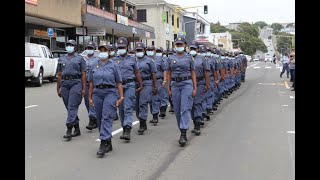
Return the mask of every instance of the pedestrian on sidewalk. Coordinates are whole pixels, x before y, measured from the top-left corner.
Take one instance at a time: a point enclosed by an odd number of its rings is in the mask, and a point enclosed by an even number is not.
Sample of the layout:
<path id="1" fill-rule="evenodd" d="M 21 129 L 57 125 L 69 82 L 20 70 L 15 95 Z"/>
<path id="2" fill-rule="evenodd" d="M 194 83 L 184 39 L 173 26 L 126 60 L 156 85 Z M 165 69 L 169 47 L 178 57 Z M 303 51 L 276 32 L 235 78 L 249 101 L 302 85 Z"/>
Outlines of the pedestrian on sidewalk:
<path id="1" fill-rule="evenodd" d="M 283 63 L 283 68 L 281 74 L 280 72 L 280 77 L 281 79 L 283 74 L 286 70 L 287 74 L 287 78 L 289 78 L 289 70 L 290 72 L 289 67 L 289 61 L 288 54 L 286 51 L 285 55 L 281 58 L 282 65 Z"/>
<path id="2" fill-rule="evenodd" d="M 292 89 L 293 87 L 292 91 L 295 91 L 295 59 L 294 55 L 290 55 L 289 67 L 290 69 L 290 75 L 292 79 L 293 84 L 292 85 Z"/>

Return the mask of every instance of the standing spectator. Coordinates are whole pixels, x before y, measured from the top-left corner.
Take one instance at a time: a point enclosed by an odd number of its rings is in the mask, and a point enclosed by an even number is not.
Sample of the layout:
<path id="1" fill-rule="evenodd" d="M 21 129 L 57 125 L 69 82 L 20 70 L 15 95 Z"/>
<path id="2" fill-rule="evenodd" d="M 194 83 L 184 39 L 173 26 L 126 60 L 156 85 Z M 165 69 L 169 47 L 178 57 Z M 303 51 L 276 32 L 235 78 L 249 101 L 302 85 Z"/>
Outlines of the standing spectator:
<path id="1" fill-rule="evenodd" d="M 290 75 L 293 83 L 292 86 L 293 89 L 290 91 L 295 91 L 295 59 L 294 55 L 290 55 L 289 65 L 290 71 Z"/>
<path id="2" fill-rule="evenodd" d="M 289 66 L 288 65 L 289 61 L 288 54 L 286 51 L 285 55 L 281 58 L 282 65 L 283 63 L 283 68 L 281 74 L 280 73 L 280 77 L 281 79 L 283 74 L 286 70 L 287 72 L 287 78 L 289 78 Z"/>

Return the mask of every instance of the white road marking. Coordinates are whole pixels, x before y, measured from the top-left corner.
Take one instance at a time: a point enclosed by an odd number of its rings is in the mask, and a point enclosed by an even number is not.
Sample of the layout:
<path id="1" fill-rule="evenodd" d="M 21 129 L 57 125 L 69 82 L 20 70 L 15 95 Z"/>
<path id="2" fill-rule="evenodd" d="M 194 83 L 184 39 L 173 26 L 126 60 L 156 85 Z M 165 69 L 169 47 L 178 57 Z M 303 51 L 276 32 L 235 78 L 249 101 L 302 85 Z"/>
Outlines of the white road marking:
<path id="1" fill-rule="evenodd" d="M 266 69 L 270 69 L 272 68 L 268 66 L 266 67 L 264 68 Z"/>
<path id="2" fill-rule="evenodd" d="M 281 68 L 283 67 L 279 67 L 279 64 L 276 68 L 280 69 Z"/>
<path id="3" fill-rule="evenodd" d="M 112 136 L 113 136 L 123 131 L 123 129 L 121 128 L 119 129 L 115 130 L 117 131 L 112 132 Z M 141 122 L 138 121 L 134 121 L 132 124 L 133 127 L 135 125 Z M 94 140 L 97 142 L 98 142 L 102 141 L 99 139 Z"/>
<path id="4" fill-rule="evenodd" d="M 288 84 L 286 80 L 284 83 L 287 89 L 290 89 L 290 86 L 289 88 Z"/>
<path id="5" fill-rule="evenodd" d="M 38 106 L 39 105 L 29 105 L 31 106 L 26 106 L 25 109 Z"/>
<path id="6" fill-rule="evenodd" d="M 262 67 L 256 66 L 258 67 L 252 67 L 255 69 L 260 68 Z"/>
<path id="7" fill-rule="evenodd" d="M 256 66 L 258 63 L 254 63 L 256 64 L 253 64 L 247 67 L 247 68 Z"/>
<path id="8" fill-rule="evenodd" d="M 294 99 L 294 96 L 290 96 L 291 99 Z"/>
<path id="9" fill-rule="evenodd" d="M 288 134 L 295 134 L 295 131 L 287 131 Z"/>
<path id="10" fill-rule="evenodd" d="M 295 165 L 293 164 L 295 164 L 292 150 L 292 146 L 290 140 L 289 135 L 286 137 L 288 137 L 289 151 L 292 163 L 293 177 L 295 174 Z"/>
<path id="11" fill-rule="evenodd" d="M 287 105 L 283 105 L 281 106 L 288 107 L 288 105 Z"/>

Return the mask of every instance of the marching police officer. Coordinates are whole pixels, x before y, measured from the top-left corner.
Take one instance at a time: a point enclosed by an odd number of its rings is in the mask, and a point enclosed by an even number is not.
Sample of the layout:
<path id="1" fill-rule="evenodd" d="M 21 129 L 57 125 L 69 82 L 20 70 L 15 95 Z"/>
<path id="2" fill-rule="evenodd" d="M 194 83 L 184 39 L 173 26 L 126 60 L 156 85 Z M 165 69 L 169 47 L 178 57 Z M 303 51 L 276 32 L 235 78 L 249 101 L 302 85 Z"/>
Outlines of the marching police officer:
<path id="1" fill-rule="evenodd" d="M 135 57 L 128 56 L 127 52 L 128 40 L 124 37 L 120 37 L 117 41 L 117 47 L 120 54 L 119 56 L 115 57 L 113 61 L 119 65 L 122 77 L 122 82 L 124 94 L 124 103 L 120 105 L 119 109 L 119 113 L 122 127 L 123 127 L 123 134 L 119 138 L 130 142 L 131 137 L 130 136 L 133 120 L 133 110 L 135 109 L 135 105 L 136 93 L 140 92 L 143 87 L 139 69 Z M 135 81 L 137 81 L 140 87 L 136 89 Z"/>
<path id="2" fill-rule="evenodd" d="M 108 152 L 113 150 L 111 141 L 112 135 L 112 128 L 113 120 L 117 112 L 117 108 L 122 104 L 124 99 L 123 94 L 121 73 L 118 64 L 109 59 L 109 53 L 110 51 L 107 46 L 104 45 L 99 47 L 100 52 L 98 56 L 99 60 L 93 66 L 90 71 L 89 76 L 90 87 L 89 88 L 89 99 L 90 105 L 95 107 L 97 117 L 100 131 L 100 137 L 101 143 L 99 149 L 97 153 L 97 157 L 100 158 L 104 156 Z M 120 99 L 118 99 L 117 90 L 120 96 Z"/>
<path id="3" fill-rule="evenodd" d="M 167 57 L 168 57 L 167 62 L 169 65 L 169 57 L 174 54 L 176 53 L 174 49 L 172 48 L 171 48 L 167 50 Z M 174 109 L 172 101 L 172 97 L 170 96 L 167 98 L 169 99 L 170 107 L 169 112 L 174 112 Z M 170 85 L 169 83 L 168 85 Z"/>
<path id="4" fill-rule="evenodd" d="M 87 109 L 89 118 L 89 123 L 86 127 L 89 131 L 98 127 L 97 122 L 96 113 L 95 115 L 94 107 L 90 107 L 89 102 L 88 96 L 89 88 L 89 84 L 90 84 L 87 80 L 86 86 L 86 92 L 84 97 L 85 105 Z M 89 79 L 88 76 L 91 68 L 93 64 L 94 64 L 100 59 L 94 55 L 94 51 L 96 47 L 94 43 L 95 42 L 89 41 L 86 47 L 87 55 L 84 59 L 85 59 L 86 63 L 86 70 L 87 68 L 86 75 L 87 75 L 86 78 Z"/>
<path id="5" fill-rule="evenodd" d="M 114 57 L 118 56 L 117 53 L 115 45 L 111 44 L 110 45 L 106 45 L 106 46 L 109 50 L 109 59 L 112 60 L 113 60 Z M 119 119 L 117 112 L 116 115 L 114 119 L 114 121 L 120 120 Z"/>
<path id="6" fill-rule="evenodd" d="M 129 49 L 128 54 L 128 56 L 133 57 L 135 57 L 135 50 L 133 49 Z"/>
<path id="7" fill-rule="evenodd" d="M 194 63 L 191 56 L 185 52 L 186 42 L 185 37 L 178 37 L 175 42 L 177 53 L 170 56 L 168 63 L 169 63 L 168 68 L 168 93 L 172 97 L 174 108 L 175 115 L 177 120 L 177 123 L 181 133 L 179 143 L 183 147 L 187 141 L 187 137 L 186 133 L 189 128 L 191 116 L 191 111 L 193 104 L 193 99 L 196 95 L 197 90 L 196 75 Z"/>
<path id="8" fill-rule="evenodd" d="M 157 89 L 158 91 L 157 84 L 156 71 L 156 67 L 153 59 L 149 58 L 150 57 L 145 56 L 145 44 L 140 42 L 136 44 L 136 55 L 137 63 L 139 68 L 143 86 L 143 89 L 137 94 L 136 103 L 136 115 L 140 122 L 140 127 L 138 131 L 138 132 L 141 136 L 147 128 L 146 119 L 147 121 L 148 108 L 148 104 L 151 103 L 152 94 L 157 96 Z"/>
<path id="9" fill-rule="evenodd" d="M 161 56 L 156 56 L 155 51 L 155 47 L 151 45 L 147 47 L 147 51 L 146 52 L 147 56 L 153 60 L 156 67 L 157 73 L 156 71 L 157 85 L 158 89 L 157 90 L 157 95 L 152 96 L 152 100 L 150 108 L 153 116 L 153 119 L 149 122 L 152 123 L 157 124 L 158 122 L 158 115 L 160 110 L 162 97 L 163 98 L 165 98 L 165 94 L 162 92 L 166 91 L 165 87 L 167 82 L 167 66 L 166 66 L 164 61 Z"/>
<path id="10" fill-rule="evenodd" d="M 161 88 L 160 92 L 161 102 L 160 110 L 160 114 L 159 116 L 164 118 L 166 115 L 166 113 L 168 101 L 169 96 L 167 90 L 167 81 L 164 88 Z M 160 57 L 162 60 L 165 66 L 166 71 L 168 68 L 168 57 L 164 56 L 163 57 L 164 52 L 162 47 L 158 47 L 157 49 L 156 47 L 156 56 Z"/>
<path id="11" fill-rule="evenodd" d="M 58 74 L 57 81 L 57 92 L 59 97 L 62 97 L 63 101 L 68 112 L 68 116 L 66 122 L 67 130 L 66 135 L 62 136 L 67 140 L 71 140 L 72 136 L 80 136 L 79 120 L 77 114 L 79 105 L 81 104 L 82 98 L 85 94 L 86 84 L 86 63 L 82 56 L 78 55 L 75 51 L 76 45 L 76 40 L 70 40 L 66 43 L 66 47 L 67 55 L 63 56 L 58 59 L 58 66 L 57 70 Z M 73 126 L 75 129 L 74 134 L 72 135 L 72 130 Z"/>
<path id="12" fill-rule="evenodd" d="M 112 60 L 116 55 L 117 57 L 117 50 L 115 46 L 116 45 L 111 44 L 108 46 L 110 49 L 109 59 L 111 59 Z"/>
<path id="13" fill-rule="evenodd" d="M 204 106 L 206 98 L 205 93 L 209 90 L 210 84 L 209 72 L 210 70 L 208 59 L 205 59 L 205 57 L 198 55 L 198 43 L 194 40 L 189 47 L 190 49 L 189 55 L 190 54 L 194 63 L 196 73 L 197 85 L 197 91 L 196 95 L 194 99 L 194 102 L 192 110 L 192 117 L 194 124 L 194 129 L 191 131 L 197 135 L 200 135 L 201 131 L 200 130 L 200 126 L 203 121 L 203 115 L 205 112 L 205 106 Z"/>

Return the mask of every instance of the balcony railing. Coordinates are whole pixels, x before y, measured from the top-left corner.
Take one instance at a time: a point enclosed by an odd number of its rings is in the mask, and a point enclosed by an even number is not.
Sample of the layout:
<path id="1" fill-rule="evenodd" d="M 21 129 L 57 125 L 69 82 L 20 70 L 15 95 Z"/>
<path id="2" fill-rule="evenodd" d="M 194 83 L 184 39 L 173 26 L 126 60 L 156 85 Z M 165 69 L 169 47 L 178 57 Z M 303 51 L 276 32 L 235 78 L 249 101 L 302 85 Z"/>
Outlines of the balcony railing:
<path id="1" fill-rule="evenodd" d="M 101 17 L 114 21 L 116 21 L 116 14 L 122 15 L 123 17 L 122 12 L 115 10 L 110 10 L 110 8 L 106 7 L 105 7 L 102 9 L 95 7 L 96 6 L 87 5 L 87 13 L 88 13 Z M 136 21 L 136 18 L 134 18 L 134 14 L 132 12 L 128 11 L 127 10 L 125 18 L 126 16 L 128 19 L 128 25 L 137 28 L 145 30 L 145 31 L 154 32 L 154 28 L 150 26 L 140 23 Z"/>

